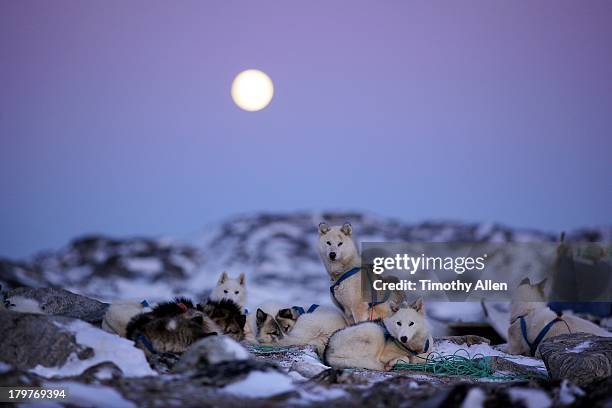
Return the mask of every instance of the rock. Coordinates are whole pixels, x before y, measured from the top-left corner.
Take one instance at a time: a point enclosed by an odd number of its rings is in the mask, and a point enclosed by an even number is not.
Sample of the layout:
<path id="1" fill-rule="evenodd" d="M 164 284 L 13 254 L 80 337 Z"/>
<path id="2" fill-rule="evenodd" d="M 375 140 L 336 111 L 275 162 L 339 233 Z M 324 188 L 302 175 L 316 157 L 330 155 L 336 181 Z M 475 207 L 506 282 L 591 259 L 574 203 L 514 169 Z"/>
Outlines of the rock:
<path id="1" fill-rule="evenodd" d="M 480 336 L 474 335 L 464 335 L 460 336 L 445 336 L 436 338 L 434 342 L 438 342 L 447 341 L 456 344 L 469 346 L 477 344 L 490 344 L 490 340 L 486 338 Z"/>
<path id="2" fill-rule="evenodd" d="M 366 384 L 368 380 L 356 372 L 348 370 L 329 368 L 321 372 L 317 375 L 310 379 L 309 381 L 320 384 L 330 385 L 339 384 Z"/>
<path id="3" fill-rule="evenodd" d="M 282 372 L 275 363 L 252 360 L 242 360 L 240 361 L 234 361 L 224 362 L 202 366 L 190 375 L 189 377 L 201 385 L 210 386 L 221 387 L 240 380 L 244 378 L 253 371 L 259 371 L 263 372 L 272 371 Z"/>
<path id="4" fill-rule="evenodd" d="M 10 308 L 20 311 L 27 311 L 77 318 L 92 323 L 100 323 L 109 305 L 87 297 L 75 294 L 69 291 L 63 289 L 49 288 L 28 288 L 22 287 L 10 291 L 5 295 Z"/>
<path id="5" fill-rule="evenodd" d="M 545 340 L 539 347 L 543 359 L 551 379 L 556 380 L 567 379 L 580 386 L 585 385 L 597 380 L 604 379 L 612 375 L 612 338 L 595 336 L 587 333 L 574 333 L 556 336 Z"/>
<path id="6" fill-rule="evenodd" d="M 294 371 L 307 378 L 312 378 L 330 368 L 319 362 L 315 361 L 295 361 L 291 366 L 291 370 Z"/>
<path id="7" fill-rule="evenodd" d="M 226 336 L 210 336 L 199 340 L 190 346 L 181 357 L 174 367 L 173 372 L 184 372 L 197 369 L 203 366 L 225 362 L 249 360 L 250 356 L 249 352 L 242 346 L 232 339 Z"/>
<path id="8" fill-rule="evenodd" d="M 543 380 L 548 380 L 546 373 L 543 372 L 534 367 L 516 363 L 503 357 L 497 356 L 488 356 L 486 362 L 497 372 L 502 372 L 507 376 L 513 376 L 518 379 L 522 378 L 526 379 Z"/>
<path id="9" fill-rule="evenodd" d="M 10 364 L 16 368 L 25 370 L 33 368 L 38 365 L 49 367 L 62 366 L 73 352 L 81 360 L 89 358 L 95 353 L 91 348 L 82 346 L 77 343 L 74 335 L 66 331 L 62 330 L 61 326 L 69 323 L 71 319 L 57 316 L 53 317 L 42 315 L 20 313 L 9 311 L 0 312 L 0 333 L 4 333 L 0 338 L 0 361 Z"/>
<path id="10" fill-rule="evenodd" d="M 508 395 L 513 406 L 518 406 L 522 405 L 528 407 L 548 408 L 552 405 L 552 401 L 549 395 L 543 390 L 535 388 L 521 387 L 513 387 L 507 390 Z"/>
<path id="11" fill-rule="evenodd" d="M 123 377 L 123 372 L 118 366 L 111 362 L 103 362 L 88 368 L 79 377 L 80 380 L 88 383 L 93 382 L 97 382 L 103 380 L 119 379 Z"/>

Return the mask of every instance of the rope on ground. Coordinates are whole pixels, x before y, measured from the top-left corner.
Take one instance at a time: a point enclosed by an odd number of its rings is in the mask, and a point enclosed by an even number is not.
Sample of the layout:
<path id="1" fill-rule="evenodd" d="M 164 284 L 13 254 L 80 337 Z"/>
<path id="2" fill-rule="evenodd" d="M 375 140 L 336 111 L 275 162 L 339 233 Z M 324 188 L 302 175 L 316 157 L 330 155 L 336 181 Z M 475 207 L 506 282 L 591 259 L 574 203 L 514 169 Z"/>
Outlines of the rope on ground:
<path id="1" fill-rule="evenodd" d="M 476 354 L 470 357 L 469 352 L 465 349 L 460 349 L 451 355 L 444 355 L 434 352 L 430 353 L 426 358 L 419 357 L 426 361 L 422 363 L 409 363 L 402 361 L 395 364 L 392 370 L 397 371 L 407 370 L 416 371 L 421 371 L 440 376 L 469 376 L 471 377 L 503 381 L 529 380 L 534 378 L 541 379 L 546 379 L 546 375 L 495 375 L 496 370 L 490 365 L 490 358 L 482 354 Z M 460 355 L 464 352 L 466 356 Z"/>

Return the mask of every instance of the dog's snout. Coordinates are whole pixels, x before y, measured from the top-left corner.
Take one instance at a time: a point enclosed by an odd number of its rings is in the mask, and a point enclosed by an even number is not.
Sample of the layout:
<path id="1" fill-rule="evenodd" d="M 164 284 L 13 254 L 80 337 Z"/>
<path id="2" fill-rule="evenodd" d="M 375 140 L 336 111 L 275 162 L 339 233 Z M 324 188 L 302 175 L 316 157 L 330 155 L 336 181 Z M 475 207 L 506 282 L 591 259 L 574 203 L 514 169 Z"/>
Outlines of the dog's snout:
<path id="1" fill-rule="evenodd" d="M 402 336 L 400 339 L 402 343 L 406 343 L 407 341 L 407 336 Z"/>
<path id="2" fill-rule="evenodd" d="M 329 253 L 329 257 L 331 260 L 335 260 L 336 256 L 336 253 L 335 252 L 331 252 Z"/>

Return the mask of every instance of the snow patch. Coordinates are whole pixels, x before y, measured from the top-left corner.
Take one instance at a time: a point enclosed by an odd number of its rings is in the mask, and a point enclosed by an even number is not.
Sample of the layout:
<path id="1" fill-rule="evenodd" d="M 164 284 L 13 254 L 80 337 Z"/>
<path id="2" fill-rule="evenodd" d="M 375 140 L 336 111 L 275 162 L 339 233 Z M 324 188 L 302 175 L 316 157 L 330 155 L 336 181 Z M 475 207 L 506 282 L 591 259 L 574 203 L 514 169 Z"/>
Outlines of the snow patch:
<path id="1" fill-rule="evenodd" d="M 136 405 L 130 401 L 125 399 L 122 395 L 113 389 L 102 385 L 86 384 L 75 382 L 64 382 L 58 383 L 54 382 L 45 384 L 46 387 L 61 388 L 67 389 L 68 396 L 64 402 L 75 406 L 93 408 L 105 408 L 109 407 L 120 408 L 136 408 Z"/>
<path id="2" fill-rule="evenodd" d="M 483 390 L 477 387 L 473 387 L 475 388 L 470 389 L 462 403 L 460 408 L 482 408 L 486 399 L 486 395 Z"/>
<path id="3" fill-rule="evenodd" d="M 259 371 L 251 371 L 245 379 L 222 388 L 223 391 L 236 395 L 245 397 L 256 398 L 268 397 L 294 390 L 295 387 L 290 377 L 274 371 L 265 372 Z"/>
<path id="4" fill-rule="evenodd" d="M 123 260 L 124 265 L 128 270 L 139 272 L 145 275 L 153 275 L 157 274 L 161 272 L 163 268 L 163 264 L 160 259 L 152 257 L 141 257 L 137 258 L 128 258 Z"/>
<path id="5" fill-rule="evenodd" d="M 559 403 L 563 405 L 569 405 L 574 403 L 576 399 L 576 395 L 580 397 L 585 395 L 585 392 L 579 387 L 571 383 L 567 380 L 563 380 L 560 387 L 559 394 Z"/>
<path id="6" fill-rule="evenodd" d="M 513 403 L 521 403 L 527 408 L 547 408 L 551 406 L 552 402 L 549 396 L 543 391 L 538 389 L 524 388 L 511 388 L 508 392 L 510 398 Z"/>
<path id="7" fill-rule="evenodd" d="M 157 374 L 151 369 L 142 350 L 135 348 L 133 342 L 94 327 L 84 321 L 75 321 L 62 327 L 73 333 L 78 344 L 92 348 L 95 354 L 91 359 L 81 360 L 73 353 L 62 367 L 45 367 L 39 364 L 30 371 L 43 377 L 68 376 L 79 375 L 88 368 L 97 364 L 108 361 L 113 363 L 120 368 L 126 377 L 139 377 Z"/>
<path id="8" fill-rule="evenodd" d="M 231 352 L 236 360 L 246 360 L 250 358 L 249 352 L 241 345 L 237 342 L 228 337 L 222 336 L 223 342 L 223 346 L 225 350 Z"/>
<path id="9" fill-rule="evenodd" d="M 12 369 L 12 366 L 3 362 L 0 362 L 0 374 L 6 373 Z"/>
<path id="10" fill-rule="evenodd" d="M 587 341 L 582 342 L 570 349 L 566 350 L 567 352 L 572 353 L 579 353 L 589 348 L 591 345 L 592 344 L 590 340 L 585 340 Z"/>

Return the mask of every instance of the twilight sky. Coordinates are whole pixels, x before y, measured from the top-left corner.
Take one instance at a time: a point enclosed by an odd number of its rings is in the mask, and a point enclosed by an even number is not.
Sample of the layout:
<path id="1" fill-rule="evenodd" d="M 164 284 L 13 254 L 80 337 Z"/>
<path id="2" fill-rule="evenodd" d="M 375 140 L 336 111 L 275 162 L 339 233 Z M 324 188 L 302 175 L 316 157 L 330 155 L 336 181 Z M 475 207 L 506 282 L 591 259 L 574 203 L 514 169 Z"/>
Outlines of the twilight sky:
<path id="1" fill-rule="evenodd" d="M 79 234 L 99 232 L 115 235 L 186 235 L 199 230 L 205 225 L 236 213 L 309 209 L 357 209 L 411 221 L 437 218 L 484 221 L 551 230 L 612 223 L 612 1 L 340 1 L 279 2 L 131 1 L 0 1 L 0 256 L 23 257 L 39 250 L 61 246 Z M 269 74 L 277 88 L 272 104 L 261 112 L 249 113 L 236 108 L 229 95 L 232 78 L 246 68 L 258 68 Z"/>

